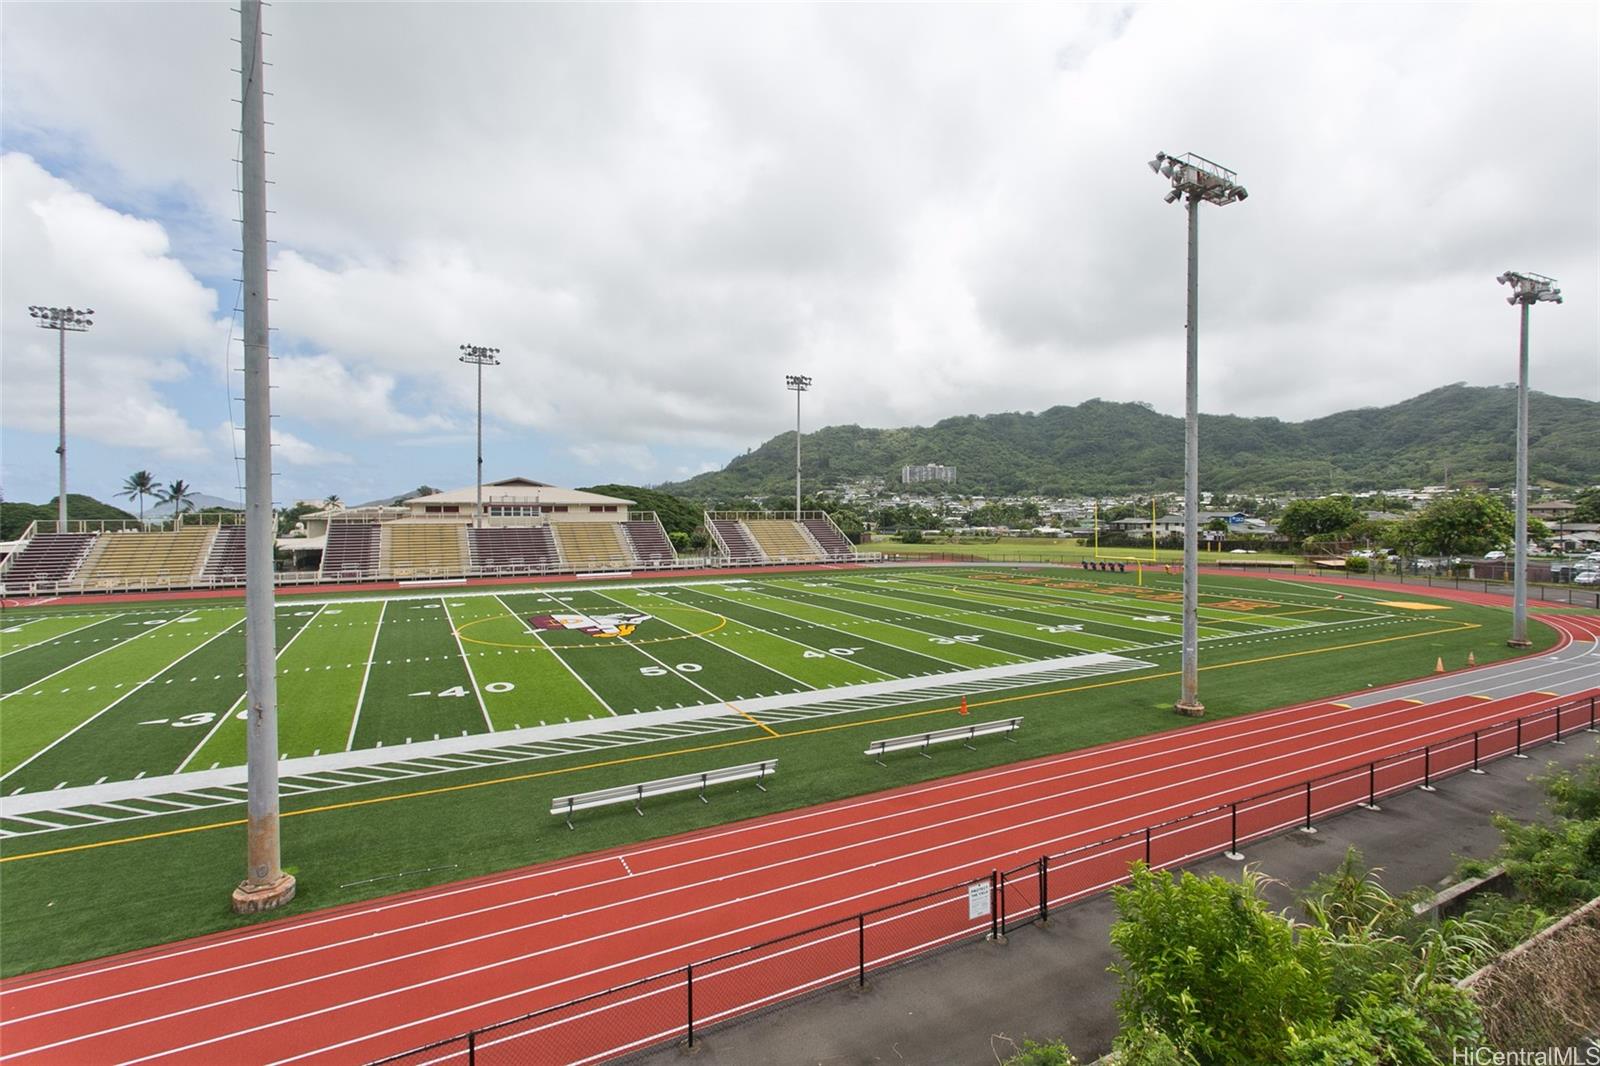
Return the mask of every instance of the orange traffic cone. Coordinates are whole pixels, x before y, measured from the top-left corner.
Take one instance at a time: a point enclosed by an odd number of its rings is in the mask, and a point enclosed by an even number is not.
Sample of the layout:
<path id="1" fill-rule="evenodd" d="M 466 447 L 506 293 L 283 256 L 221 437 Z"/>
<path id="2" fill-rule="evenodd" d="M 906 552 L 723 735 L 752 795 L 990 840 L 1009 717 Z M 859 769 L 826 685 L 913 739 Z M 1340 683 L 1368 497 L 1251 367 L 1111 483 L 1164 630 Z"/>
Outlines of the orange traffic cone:
<path id="1" fill-rule="evenodd" d="M 1441 656 L 1437 659 L 1435 673 L 1442 674 L 1446 672 Z"/>
<path id="2" fill-rule="evenodd" d="M 1467 667 L 1477 666 L 1474 653 L 1469 651 L 1469 654 L 1467 658 Z"/>
<path id="3" fill-rule="evenodd" d="M 958 712 L 961 715 L 968 715 L 969 711 L 968 708 L 967 699 L 964 694 L 961 698 L 960 706 Z"/>

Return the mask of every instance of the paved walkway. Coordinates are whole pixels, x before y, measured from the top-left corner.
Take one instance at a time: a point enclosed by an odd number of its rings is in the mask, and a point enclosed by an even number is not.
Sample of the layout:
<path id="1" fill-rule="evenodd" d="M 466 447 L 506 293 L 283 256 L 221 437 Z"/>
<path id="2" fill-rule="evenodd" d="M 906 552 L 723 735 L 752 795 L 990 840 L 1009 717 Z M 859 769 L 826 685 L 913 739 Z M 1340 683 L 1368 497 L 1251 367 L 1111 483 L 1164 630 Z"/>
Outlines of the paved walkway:
<path id="1" fill-rule="evenodd" d="M 1105 896 L 1054 913 L 1048 925 L 1016 929 L 1005 944 L 964 945 L 873 979 L 864 990 L 838 990 L 698 1038 L 694 1058 L 699 1066 L 741 1066 L 748 1063 L 842 1066 L 859 1063 L 964 1064 L 994 1063 L 1012 1050 L 1001 1035 L 1015 1040 L 1063 1038 L 1082 1061 L 1107 1052 L 1116 1032 L 1116 980 L 1106 970 L 1116 960 L 1107 935 L 1115 910 Z M 1336 866 L 1350 844 L 1361 849 L 1368 864 L 1382 868 L 1385 886 L 1395 892 L 1448 879 L 1461 856 L 1488 857 L 1500 843 L 1489 817 L 1496 810 L 1526 821 L 1543 813 L 1543 791 L 1527 779 L 1552 762 L 1571 767 L 1589 753 L 1600 753 L 1600 737 L 1579 733 L 1563 746 L 1540 746 L 1529 760 L 1502 759 L 1488 766 L 1485 776 L 1458 775 L 1442 782 L 1434 794 L 1413 791 L 1385 800 L 1382 812 L 1356 810 L 1320 824 L 1314 836 L 1295 831 L 1249 846 L 1245 858 L 1276 879 L 1298 887 Z M 1197 872 L 1237 876 L 1239 864 L 1219 858 L 1195 866 Z M 655 1066 L 680 1062 L 684 1050 L 661 1051 L 643 1060 Z M 1294 891 L 1280 887 L 1268 892 L 1274 906 L 1291 906 Z"/>

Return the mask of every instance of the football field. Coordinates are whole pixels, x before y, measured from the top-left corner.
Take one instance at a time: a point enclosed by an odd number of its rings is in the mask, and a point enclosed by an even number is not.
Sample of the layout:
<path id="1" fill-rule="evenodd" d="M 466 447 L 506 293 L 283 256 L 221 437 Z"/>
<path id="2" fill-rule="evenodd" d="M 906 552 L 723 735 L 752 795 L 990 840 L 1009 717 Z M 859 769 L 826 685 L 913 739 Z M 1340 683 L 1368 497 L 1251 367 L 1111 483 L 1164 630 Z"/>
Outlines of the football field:
<path id="1" fill-rule="evenodd" d="M 447 590 L 281 603 L 277 613 L 280 754 L 287 759 L 644 715 L 657 724 L 689 709 L 736 711 L 783 720 L 788 707 L 838 710 L 818 693 L 876 701 L 925 697 L 929 685 L 986 678 L 985 691 L 1058 677 L 1065 663 L 1141 671 L 1177 648 L 1182 625 L 1175 576 L 1119 574 L 958 569 L 892 569 L 489 591 Z M 195 601 L 59 613 L 8 611 L 0 635 L 0 794 L 13 795 L 232 766 L 244 762 L 243 608 Z M 1365 600 L 1241 590 L 1220 584 L 1201 597 L 1200 636 L 1204 642 L 1288 644 L 1319 629 L 1402 624 L 1417 614 Z"/>

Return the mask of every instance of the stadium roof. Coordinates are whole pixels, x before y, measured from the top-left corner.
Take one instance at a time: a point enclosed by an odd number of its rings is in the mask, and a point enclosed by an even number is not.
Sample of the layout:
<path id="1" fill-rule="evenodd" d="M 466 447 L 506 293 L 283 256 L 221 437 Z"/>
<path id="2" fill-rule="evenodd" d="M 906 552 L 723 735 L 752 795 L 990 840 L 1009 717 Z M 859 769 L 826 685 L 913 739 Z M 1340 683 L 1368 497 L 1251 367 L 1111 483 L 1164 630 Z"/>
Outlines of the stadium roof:
<path id="1" fill-rule="evenodd" d="M 632 505 L 635 501 L 555 486 L 525 478 L 513 477 L 483 484 L 483 500 L 500 503 L 509 502 L 543 505 Z M 408 506 L 443 504 L 472 504 L 477 493 L 474 485 L 430 495 L 411 498 L 404 503 Z"/>

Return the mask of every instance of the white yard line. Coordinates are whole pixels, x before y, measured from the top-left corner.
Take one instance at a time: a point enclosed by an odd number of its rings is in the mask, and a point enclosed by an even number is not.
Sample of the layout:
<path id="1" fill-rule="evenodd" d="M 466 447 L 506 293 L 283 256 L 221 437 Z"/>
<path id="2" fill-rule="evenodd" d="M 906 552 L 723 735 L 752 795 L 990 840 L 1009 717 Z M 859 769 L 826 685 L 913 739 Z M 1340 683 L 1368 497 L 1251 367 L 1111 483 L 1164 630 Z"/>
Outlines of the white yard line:
<path id="1" fill-rule="evenodd" d="M 220 729 L 237 712 L 248 697 L 248 688 L 218 720 L 190 753 L 178 766 L 175 772 L 181 773 L 186 771 L 189 764 Z M 301 628 L 297 630 L 276 654 L 275 663 L 281 660 L 283 656 L 298 638 L 315 623 L 317 617 L 327 608 L 324 604 Z"/>
<path id="2" fill-rule="evenodd" d="M 823 605 L 819 609 L 835 611 L 873 623 L 889 626 L 927 637 L 932 641 L 946 635 L 918 629 L 918 628 L 858 614 L 839 608 Z M 804 595 L 813 595 L 858 606 L 870 606 L 885 610 L 896 610 L 896 608 L 867 603 L 822 592 L 807 592 L 800 588 L 783 584 L 781 579 L 772 582 L 778 588 L 793 588 Z M 986 651 L 1025 661 L 1033 661 L 1033 657 L 995 647 L 976 645 Z M 957 623 L 953 621 L 948 623 L 952 625 L 969 625 L 965 621 Z M 986 628 L 974 624 L 972 628 Z"/>
<path id="3" fill-rule="evenodd" d="M 226 635 L 245 623 L 243 618 L 228 626 L 170 662 L 166 663 L 146 679 L 133 685 L 123 694 L 18 764 L 1 777 L 0 781 L 5 781 L 43 755 L 117 706 L 123 701 L 138 692 L 175 666 L 204 648 L 214 641 Z"/>
<path id="4" fill-rule="evenodd" d="M 526 621 L 501 598 L 496 596 L 502 607 L 523 626 L 524 630 L 538 641 L 542 648 L 551 654 L 606 711 L 615 717 L 618 712 L 593 689 L 575 669 L 548 643 L 536 629 L 528 625 Z"/>
<path id="5" fill-rule="evenodd" d="M 196 612 L 191 611 L 178 614 L 154 626 L 144 627 L 141 632 L 137 633 L 125 640 L 117 641 L 109 646 L 77 660 L 46 676 L 24 685 L 17 689 L 0 695 L 0 701 L 8 699 L 38 685 L 42 684 L 63 673 L 117 648 L 122 647 L 166 627 L 181 618 L 192 616 Z"/>
<path id="6" fill-rule="evenodd" d="M 376 649 L 388 601 L 383 599 L 379 616 L 375 624 L 373 640 L 365 666 L 348 736 L 346 750 L 352 748 L 358 725 L 365 693 L 375 657 Z"/>
<path id="7" fill-rule="evenodd" d="M 818 686 L 810 684 L 775 668 L 743 654 L 734 649 L 712 641 L 703 634 L 697 634 L 656 614 L 655 619 L 707 643 L 720 650 L 733 654 L 765 671 L 784 678 L 809 690 L 816 690 Z M 601 595 L 622 607 L 632 610 L 639 609 L 602 592 Z"/>
<path id="8" fill-rule="evenodd" d="M 89 616 L 90 620 L 79 626 L 73 628 L 12 649 L 0 654 L 1 658 L 58 640 L 102 622 L 114 620 L 122 615 L 119 614 Z M 19 627 L 50 619 L 51 615 L 38 618 L 28 620 L 18 623 Z"/>
<path id="9" fill-rule="evenodd" d="M 780 615 L 802 625 L 834 632 L 853 639 L 865 639 L 874 644 L 902 653 L 929 659 L 961 670 L 970 669 L 969 665 L 949 660 L 925 651 L 918 651 L 875 638 L 860 632 L 848 632 L 835 626 L 797 616 L 776 608 L 720 595 L 707 589 L 700 589 L 702 593 L 759 610 Z M 794 601 L 752 588 L 742 589 L 766 600 L 771 600 L 794 605 Z M 831 608 L 816 608 L 820 610 L 831 610 Z"/>
<path id="10" fill-rule="evenodd" d="M 469 680 L 480 709 L 487 732 L 493 733 L 495 729 L 488 713 L 484 699 L 473 669 L 456 628 L 445 597 L 439 597 L 439 602 L 444 612 L 463 663 L 469 676 Z"/>

